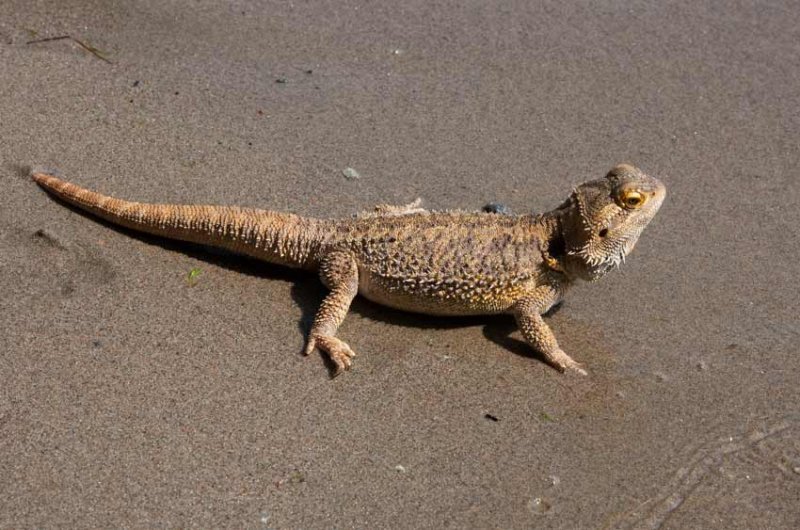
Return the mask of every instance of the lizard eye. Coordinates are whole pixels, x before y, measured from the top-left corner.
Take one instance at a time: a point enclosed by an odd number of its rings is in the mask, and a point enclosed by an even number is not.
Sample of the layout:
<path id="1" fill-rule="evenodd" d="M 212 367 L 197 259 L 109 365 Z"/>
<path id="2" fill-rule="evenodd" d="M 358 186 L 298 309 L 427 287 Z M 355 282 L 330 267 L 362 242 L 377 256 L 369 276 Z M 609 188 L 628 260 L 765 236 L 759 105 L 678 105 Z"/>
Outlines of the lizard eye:
<path id="1" fill-rule="evenodd" d="M 623 190 L 619 195 L 618 201 L 620 204 L 622 206 L 629 209 L 636 209 L 640 207 L 644 204 L 645 200 L 645 195 L 640 192 L 633 190 Z"/>

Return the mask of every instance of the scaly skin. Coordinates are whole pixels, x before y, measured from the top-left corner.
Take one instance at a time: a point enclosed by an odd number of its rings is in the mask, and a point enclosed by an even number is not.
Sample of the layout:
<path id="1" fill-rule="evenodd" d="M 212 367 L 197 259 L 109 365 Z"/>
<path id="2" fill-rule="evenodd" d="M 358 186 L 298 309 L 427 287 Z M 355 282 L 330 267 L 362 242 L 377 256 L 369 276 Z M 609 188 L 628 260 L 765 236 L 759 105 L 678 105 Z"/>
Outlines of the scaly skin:
<path id="1" fill-rule="evenodd" d="M 662 183 L 627 164 L 614 167 L 605 177 L 579 185 L 559 208 L 540 215 L 502 215 L 472 212 L 430 212 L 421 208 L 419 200 L 404 206 L 378 205 L 373 212 L 361 213 L 349 219 L 324 220 L 262 210 L 220 206 L 144 204 L 104 196 L 43 173 L 33 173 L 33 180 L 56 197 L 116 224 L 154 235 L 221 247 L 275 264 L 319 271 L 322 282 L 330 289 L 315 317 L 304 352 L 308 354 L 319 348 L 329 355 L 336 366 L 336 374 L 351 367 L 355 352 L 335 335 L 357 293 L 389 307 L 433 315 L 475 315 L 505 313 L 513 314 L 526 341 L 560 372 L 569 368 L 585 375 L 585 370 L 562 350 L 541 315 L 561 300 L 571 283 L 578 279 L 594 281 L 616 267 L 633 248 L 642 230 L 655 215 L 667 193 Z"/>

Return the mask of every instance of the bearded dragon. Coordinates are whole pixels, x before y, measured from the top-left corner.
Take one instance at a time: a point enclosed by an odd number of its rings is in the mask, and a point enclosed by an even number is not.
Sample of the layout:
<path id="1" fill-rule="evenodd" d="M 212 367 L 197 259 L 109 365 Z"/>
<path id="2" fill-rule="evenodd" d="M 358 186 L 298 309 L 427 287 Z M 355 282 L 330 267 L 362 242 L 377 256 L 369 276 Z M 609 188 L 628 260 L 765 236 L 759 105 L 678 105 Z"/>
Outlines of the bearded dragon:
<path id="1" fill-rule="evenodd" d="M 525 340 L 553 367 L 563 372 L 568 368 L 586 376 L 585 369 L 562 350 L 542 315 L 561 300 L 575 280 L 595 281 L 619 265 L 633 249 L 641 233 L 658 211 L 667 193 L 664 184 L 633 166 L 622 164 L 615 167 L 603 177 L 580 184 L 559 207 L 542 214 L 519 215 L 457 211 L 426 211 L 417 201 L 405 206 L 380 205 L 372 212 L 335 220 L 317 219 L 264 210 L 226 206 L 151 204 L 126 201 L 96 193 L 47 174 L 34 171 L 31 178 L 55 197 L 113 223 L 152 235 L 220 247 L 274 264 L 317 271 L 328 292 L 316 314 L 303 352 L 307 355 L 320 348 L 335 364 L 335 375 L 350 368 L 355 352 L 336 334 L 356 294 L 389 307 L 430 315 L 460 315 L 513 314 Z"/>

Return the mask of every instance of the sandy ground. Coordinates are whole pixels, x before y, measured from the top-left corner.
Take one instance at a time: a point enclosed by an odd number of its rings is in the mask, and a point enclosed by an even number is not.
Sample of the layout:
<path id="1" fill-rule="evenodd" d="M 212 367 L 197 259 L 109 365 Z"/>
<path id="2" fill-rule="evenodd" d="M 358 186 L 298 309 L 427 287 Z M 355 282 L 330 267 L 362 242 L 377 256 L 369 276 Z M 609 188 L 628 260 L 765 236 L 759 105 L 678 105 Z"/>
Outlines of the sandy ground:
<path id="1" fill-rule="evenodd" d="M 263 528 L 797 528 L 800 524 L 800 372 L 797 281 L 800 215 L 800 34 L 794 2 L 624 2 L 339 2 L 3 0 L 0 14 L 0 527 Z M 360 354 L 353 372 L 331 381 L 322 357 L 299 355 L 310 315 L 325 292 L 313 276 L 112 229 L 51 200 L 26 176 L 30 166 L 51 168 L 85 186 L 132 200 L 250 205 L 324 217 L 345 216 L 379 202 L 404 203 L 422 195 L 433 208 L 474 208 L 496 199 L 521 212 L 555 207 L 577 182 L 599 176 L 621 160 L 634 163 L 666 182 L 670 197 L 622 270 L 593 285 L 581 285 L 550 320 L 565 349 L 589 369 L 590 378 L 558 374 L 530 355 L 507 319 L 446 320 L 407 315 L 358 301 L 340 333 Z M 28 44 L 30 40 L 67 35 L 75 38 Z M 361 179 L 344 178 L 346 167 L 357 169 Z"/>

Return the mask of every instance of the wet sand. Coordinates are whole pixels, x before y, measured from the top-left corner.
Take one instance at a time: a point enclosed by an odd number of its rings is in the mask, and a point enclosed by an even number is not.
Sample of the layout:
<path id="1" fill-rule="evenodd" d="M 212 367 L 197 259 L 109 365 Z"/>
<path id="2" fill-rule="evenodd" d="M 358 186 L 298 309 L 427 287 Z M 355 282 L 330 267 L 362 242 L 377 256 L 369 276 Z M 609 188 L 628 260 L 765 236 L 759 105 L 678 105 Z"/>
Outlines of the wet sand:
<path id="1" fill-rule="evenodd" d="M 575 4 L 402 2 L 366 7 L 360 2 L 304 3 L 6 0 L 0 4 L 0 294 L 0 527 L 449 528 L 795 528 L 800 526 L 800 359 L 798 348 L 800 105 L 800 36 L 792 3 L 741 4 L 609 2 Z M 324 291 L 313 276 L 114 229 L 53 201 L 28 179 L 29 167 L 49 168 L 81 185 L 131 200 L 248 205 L 322 217 L 344 216 L 379 203 L 404 204 L 421 195 L 432 208 L 473 208 L 497 200 L 520 212 L 553 208 L 580 182 L 624 161 L 634 163 L 668 184 L 668 200 L 622 269 L 597 283 L 580 285 L 549 320 L 564 348 L 589 370 L 589 378 L 558 374 L 529 353 L 508 319 L 437 319 L 396 312 L 359 300 L 339 332 L 359 354 L 352 372 L 331 381 L 322 356 L 301 357 L 305 328 Z M 354 168 L 361 178 L 345 178 L 343 169 Z"/>

